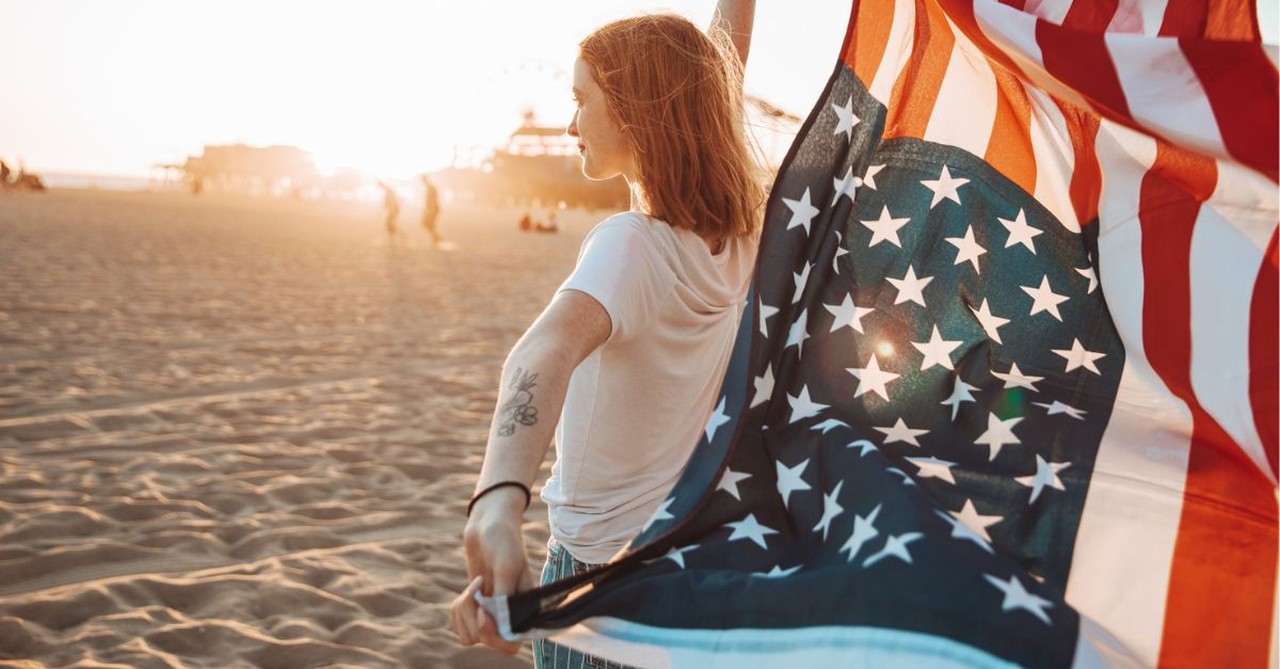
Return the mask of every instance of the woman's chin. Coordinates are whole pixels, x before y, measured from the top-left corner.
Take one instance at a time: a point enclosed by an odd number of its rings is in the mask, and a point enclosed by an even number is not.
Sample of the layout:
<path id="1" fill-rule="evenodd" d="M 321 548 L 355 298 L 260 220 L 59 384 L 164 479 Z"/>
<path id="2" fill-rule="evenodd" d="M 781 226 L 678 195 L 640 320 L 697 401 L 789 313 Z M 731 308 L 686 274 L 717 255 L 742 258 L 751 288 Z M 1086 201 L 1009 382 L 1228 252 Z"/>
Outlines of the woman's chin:
<path id="1" fill-rule="evenodd" d="M 606 181 L 615 178 L 623 173 L 619 170 L 613 170 L 601 169 L 584 159 L 582 167 L 582 173 L 587 180 L 596 181 Z"/>

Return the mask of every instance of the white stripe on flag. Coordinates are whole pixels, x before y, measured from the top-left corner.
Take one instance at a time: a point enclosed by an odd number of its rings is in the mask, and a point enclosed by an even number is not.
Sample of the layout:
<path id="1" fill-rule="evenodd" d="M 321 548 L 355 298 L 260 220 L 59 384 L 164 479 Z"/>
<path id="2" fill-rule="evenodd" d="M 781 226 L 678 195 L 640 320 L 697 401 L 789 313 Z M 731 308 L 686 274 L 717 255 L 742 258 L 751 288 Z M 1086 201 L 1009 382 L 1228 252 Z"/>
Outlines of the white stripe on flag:
<path id="1" fill-rule="evenodd" d="M 711 629 L 681 629 L 651 626 L 610 617 L 597 617 L 589 619 L 551 637 L 559 642 L 596 656 L 654 669 L 774 669 L 781 667 L 859 666 L 910 669 L 1013 669 L 1016 665 L 977 648 L 942 637 L 923 633 L 872 626 L 825 626 L 768 629 L 752 628 L 719 630 Z"/>
<path id="2" fill-rule="evenodd" d="M 995 78 L 986 57 L 948 17 L 947 22 L 955 38 L 948 63 L 923 139 L 931 142 L 958 147 L 978 156 L 984 156 L 990 143 L 996 115 L 997 88 Z"/>
<path id="3" fill-rule="evenodd" d="M 1070 184 L 1075 162 L 1069 131 L 1058 104 L 1040 89 L 1025 86 L 1025 91 L 1032 108 L 1030 119 L 1030 137 L 1037 175 L 1034 193 L 1035 199 L 1048 209 L 1068 230 L 1079 234 L 1081 229 L 1070 195 Z"/>
<path id="4" fill-rule="evenodd" d="M 1265 246 L 1270 239 L 1253 239 L 1225 217 L 1239 210 L 1235 207 L 1219 210 L 1211 198 L 1201 209 L 1193 232 L 1189 265 L 1191 285 L 1191 380 L 1193 390 L 1200 404 L 1223 428 L 1268 478 L 1275 482 L 1254 421 L 1250 395 L 1249 322 L 1255 280 L 1265 257 Z M 1274 209 L 1271 213 L 1272 229 L 1275 221 Z"/>
<path id="5" fill-rule="evenodd" d="M 1042 49 L 1036 39 L 1036 17 L 994 0 L 974 0 L 975 20 L 989 40 L 1006 54 L 1021 72 L 1024 83 L 1041 88 L 1057 98 L 1085 109 L 1093 109 L 1092 105 L 1075 90 L 1062 84 L 1058 79 L 1047 72 L 1044 66 Z"/>
<path id="6" fill-rule="evenodd" d="M 1105 40 L 1127 101 L 1131 117 L 1139 124 L 1176 145 L 1215 157 L 1228 157 L 1208 96 L 1182 52 L 1177 38 L 1155 38 L 1139 35 L 1107 35 Z"/>
<path id="7" fill-rule="evenodd" d="M 1024 11 L 1029 14 L 1046 20 L 1060 26 L 1073 4 L 1072 0 L 1028 0 L 1024 6 Z"/>
<path id="8" fill-rule="evenodd" d="M 1105 185 L 1099 209 L 1100 283 L 1126 351 L 1126 360 L 1112 416 L 1101 441 L 1078 531 L 1066 596 L 1069 603 L 1113 633 L 1144 662 L 1154 666 L 1160 650 L 1172 556 L 1177 537 L 1192 427 L 1191 411 L 1168 391 L 1152 370 L 1143 350 L 1143 309 L 1146 287 L 1141 265 L 1142 241 L 1137 216 L 1141 179 L 1155 158 L 1155 141 L 1104 120 L 1098 134 L 1096 146 Z"/>
<path id="9" fill-rule="evenodd" d="M 877 66 L 876 72 L 868 89 L 874 98 L 887 107 L 890 101 L 894 84 L 902 70 L 911 59 L 914 41 L 915 4 L 913 0 L 895 0 L 889 38 L 881 61 Z"/>
<path id="10" fill-rule="evenodd" d="M 1106 29 L 1108 33 L 1144 34 L 1148 36 L 1156 36 L 1161 28 L 1168 0 L 1120 0 L 1111 20 Z"/>

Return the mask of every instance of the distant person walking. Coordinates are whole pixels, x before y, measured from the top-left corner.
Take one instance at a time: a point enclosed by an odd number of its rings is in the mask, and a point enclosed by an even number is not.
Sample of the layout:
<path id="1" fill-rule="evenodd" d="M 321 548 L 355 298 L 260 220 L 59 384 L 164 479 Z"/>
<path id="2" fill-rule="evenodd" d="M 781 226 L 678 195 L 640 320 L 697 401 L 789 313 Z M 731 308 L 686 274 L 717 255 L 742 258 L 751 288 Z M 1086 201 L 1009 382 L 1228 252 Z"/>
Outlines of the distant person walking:
<path id="1" fill-rule="evenodd" d="M 436 227 L 436 223 L 439 212 L 439 201 L 438 190 L 427 174 L 422 174 L 421 179 L 424 190 L 424 208 L 422 214 L 422 224 L 427 233 L 431 236 L 434 245 L 438 246 L 441 240 Z"/>
<path id="2" fill-rule="evenodd" d="M 398 218 L 400 210 L 399 200 L 395 190 L 385 182 L 379 181 L 378 185 L 384 192 L 383 204 L 386 215 L 385 220 L 385 224 L 388 236 L 392 238 L 398 236 L 399 232 L 396 222 Z"/>

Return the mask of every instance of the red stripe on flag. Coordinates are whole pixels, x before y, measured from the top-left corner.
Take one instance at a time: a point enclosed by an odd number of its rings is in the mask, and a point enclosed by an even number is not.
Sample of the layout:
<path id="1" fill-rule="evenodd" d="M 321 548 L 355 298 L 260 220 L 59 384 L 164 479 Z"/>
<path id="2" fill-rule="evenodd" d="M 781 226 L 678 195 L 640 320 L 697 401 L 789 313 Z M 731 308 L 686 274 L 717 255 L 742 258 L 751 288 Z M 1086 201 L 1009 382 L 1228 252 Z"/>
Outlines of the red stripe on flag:
<path id="1" fill-rule="evenodd" d="M 1173 554 L 1159 666 L 1212 667 L 1264 667 L 1269 657 L 1277 560 L 1277 509 L 1274 488 L 1198 402 L 1191 385 L 1191 291 L 1189 265 L 1194 228 L 1201 204 L 1211 193 L 1217 178 L 1215 164 L 1209 159 L 1157 142 L 1157 158 L 1141 184 L 1139 220 L 1142 231 L 1142 261 L 1148 289 L 1143 309 L 1143 345 L 1151 365 L 1168 388 L 1188 406 L 1194 421 L 1179 528 Z"/>
<path id="2" fill-rule="evenodd" d="M 958 29 L 976 45 L 986 57 L 996 80 L 997 88 L 996 115 L 985 158 L 996 170 L 1016 183 L 1030 194 L 1035 192 L 1037 169 L 1030 139 L 1031 106 L 1019 76 L 1020 70 L 1004 51 L 990 41 L 976 19 L 972 0 L 940 0 Z"/>
<path id="3" fill-rule="evenodd" d="M 1078 0 L 1072 4 L 1061 24 L 1062 26 L 1078 30 L 1101 33 L 1105 31 L 1112 21 L 1119 4 L 1118 0 Z"/>
<path id="4" fill-rule="evenodd" d="M 1261 45 L 1254 43 L 1230 42 L 1214 42 L 1192 39 L 1179 39 L 1180 47 L 1206 94 L 1227 151 L 1240 162 L 1261 172 L 1276 182 L 1280 166 L 1277 151 L 1280 146 L 1280 132 L 1275 121 L 1280 113 L 1280 87 L 1275 66 L 1269 60 Z"/>
<path id="5" fill-rule="evenodd" d="M 869 87 L 882 63 L 886 47 L 890 37 L 895 8 L 895 0 L 859 0 L 851 18 L 854 23 L 846 38 L 846 42 L 842 51 L 842 58 L 853 71 L 855 75 L 865 86 Z"/>
<path id="6" fill-rule="evenodd" d="M 1249 392 L 1253 418 L 1273 474 L 1280 477 L 1280 429 L 1277 425 L 1280 408 L 1280 363 L 1277 359 L 1280 348 L 1280 322 L 1277 318 L 1277 306 L 1280 302 L 1280 253 L 1277 246 L 1277 232 L 1273 231 L 1255 285 L 1250 312 L 1249 352 L 1250 369 Z"/>
<path id="7" fill-rule="evenodd" d="M 1021 82 L 1006 70 L 989 60 L 997 85 L 996 117 L 984 159 L 998 172 L 1011 180 L 1028 193 L 1035 193 L 1037 170 L 1030 137 L 1031 106 Z"/>
<path id="8" fill-rule="evenodd" d="M 1130 126 L 1134 125 L 1126 98 L 1102 32 L 1094 34 L 1068 29 L 1039 19 L 1036 23 L 1036 40 L 1041 50 L 1043 66 L 1047 72 L 1085 98 L 1095 109 L 1109 117 Z"/>
<path id="9" fill-rule="evenodd" d="M 1083 227 L 1089 224 L 1097 217 L 1102 181 L 1100 164 L 1096 152 L 1096 139 L 1100 126 L 1100 120 L 1093 114 L 1072 105 L 1058 101 L 1058 106 L 1062 113 L 1070 135 L 1074 157 L 1074 166 L 1069 187 L 1069 195 L 1079 225 Z"/>
<path id="10" fill-rule="evenodd" d="M 1160 36 L 1200 37 L 1218 40 L 1259 41 L 1260 37 L 1256 17 L 1256 7 L 1253 0 L 1180 0 L 1168 2 L 1159 32 Z"/>
<path id="11" fill-rule="evenodd" d="M 900 137 L 923 138 L 933 111 L 954 46 L 954 37 L 942 9 L 933 0 L 917 0 L 915 38 L 910 61 L 895 81 L 890 101 L 884 134 L 885 139 Z"/>

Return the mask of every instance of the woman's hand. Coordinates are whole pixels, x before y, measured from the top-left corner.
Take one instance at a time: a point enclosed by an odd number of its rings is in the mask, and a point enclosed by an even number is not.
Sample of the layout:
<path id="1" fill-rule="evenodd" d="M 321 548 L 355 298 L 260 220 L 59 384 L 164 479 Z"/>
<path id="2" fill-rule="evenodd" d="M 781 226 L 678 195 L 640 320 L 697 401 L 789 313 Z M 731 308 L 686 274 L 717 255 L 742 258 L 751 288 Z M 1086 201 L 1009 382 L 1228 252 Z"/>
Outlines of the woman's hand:
<path id="1" fill-rule="evenodd" d="M 482 643 L 512 656 L 519 651 L 521 643 L 504 640 L 498 632 L 495 622 L 475 600 L 477 590 L 487 596 L 508 595 L 530 589 L 534 584 L 521 531 L 525 497 L 519 489 L 507 488 L 492 491 L 476 502 L 463 534 L 463 544 L 470 583 L 453 602 L 450 609 L 452 624 L 461 644 L 467 646 Z"/>

